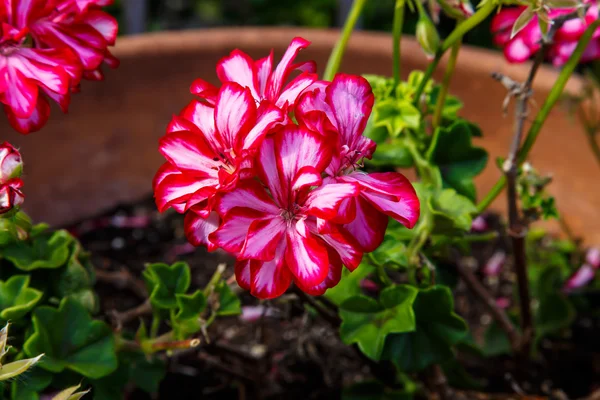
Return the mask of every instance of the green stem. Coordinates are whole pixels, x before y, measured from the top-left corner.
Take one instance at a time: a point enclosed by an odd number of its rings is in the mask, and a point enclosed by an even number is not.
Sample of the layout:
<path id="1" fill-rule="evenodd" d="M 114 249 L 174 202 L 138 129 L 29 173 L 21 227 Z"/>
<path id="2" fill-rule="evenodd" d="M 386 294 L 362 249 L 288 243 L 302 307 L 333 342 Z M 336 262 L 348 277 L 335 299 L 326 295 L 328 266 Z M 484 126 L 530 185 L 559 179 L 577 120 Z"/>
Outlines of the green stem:
<path id="1" fill-rule="evenodd" d="M 413 102 L 415 106 L 418 106 L 420 98 L 424 90 L 427 83 L 431 78 L 436 68 L 444 53 L 453 46 L 456 42 L 460 41 L 465 34 L 485 20 L 494 10 L 496 6 L 494 1 L 487 0 L 481 8 L 470 17 L 457 25 L 455 29 L 451 33 L 444 41 L 426 71 L 423 79 L 418 88 Z"/>
<path id="2" fill-rule="evenodd" d="M 499 236 L 498 232 L 494 231 L 490 232 L 487 232 L 482 234 L 478 234 L 466 235 L 457 240 L 471 243 L 482 242 L 486 242 L 492 240 L 497 239 Z"/>
<path id="3" fill-rule="evenodd" d="M 377 261 L 373 255 L 373 253 L 367 253 L 371 264 L 375 266 L 377 270 L 378 276 L 381 281 L 386 287 L 391 285 L 394 283 L 393 282 L 385 270 L 385 269 L 384 265 L 383 265 Z"/>
<path id="4" fill-rule="evenodd" d="M 154 311 L 152 315 L 152 320 L 151 324 L 150 337 L 152 338 L 156 338 L 160 325 L 160 316 L 159 312 Z"/>
<path id="5" fill-rule="evenodd" d="M 442 114 L 449 88 L 450 82 L 454 72 L 458 55 L 460 49 L 461 43 L 461 39 L 453 45 L 451 52 L 450 57 L 447 64 L 442 83 L 441 88 L 439 93 L 433 118 L 432 123 L 433 129 L 437 128 L 441 122 Z"/>
<path id="6" fill-rule="evenodd" d="M 584 51 L 587 47 L 595 31 L 600 25 L 600 20 L 597 20 L 588 26 L 585 32 L 581 37 L 574 51 L 567 62 L 563 67 L 549 94 L 531 126 L 527 134 L 521 149 L 518 154 L 517 162 L 519 166 L 526 160 L 549 114 L 560 98 L 568 80 L 579 62 Z M 482 201 L 478 204 L 477 209 L 478 213 L 484 211 L 495 199 L 502 191 L 506 183 L 506 177 L 502 176 Z"/>
<path id="7" fill-rule="evenodd" d="M 394 86 L 398 85 L 401 79 L 401 38 L 404 20 L 405 0 L 396 0 L 395 7 L 392 32 L 393 34 L 393 62 Z"/>
<path id="8" fill-rule="evenodd" d="M 365 4 L 366 4 L 366 0 L 354 0 L 352 7 L 344 25 L 341 37 L 332 51 L 327 64 L 323 78 L 328 81 L 332 80 L 339 69 L 341 62 L 347 43 Z"/>

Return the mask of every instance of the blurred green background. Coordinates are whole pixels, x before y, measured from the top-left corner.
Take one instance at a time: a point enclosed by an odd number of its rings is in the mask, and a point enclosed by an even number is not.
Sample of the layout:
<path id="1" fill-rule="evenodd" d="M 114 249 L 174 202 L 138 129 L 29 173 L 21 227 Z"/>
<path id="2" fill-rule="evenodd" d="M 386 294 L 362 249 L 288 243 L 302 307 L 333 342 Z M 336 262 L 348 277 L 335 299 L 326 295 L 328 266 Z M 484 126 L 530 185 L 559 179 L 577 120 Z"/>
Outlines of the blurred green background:
<path id="1" fill-rule="evenodd" d="M 352 0 L 117 0 L 108 10 L 119 19 L 122 34 L 131 34 L 152 31 L 201 28 L 224 26 L 298 26 L 320 28 L 339 27 L 351 5 Z M 393 11 L 395 0 L 368 0 L 359 25 L 359 29 L 378 31 L 391 31 Z M 488 21 L 473 31 L 465 38 L 465 42 L 477 46 L 493 48 Z M 403 32 L 413 35 L 417 18 L 416 13 L 408 13 Z M 453 29 L 455 22 L 442 16 L 439 26 L 441 36 L 446 35 Z"/>

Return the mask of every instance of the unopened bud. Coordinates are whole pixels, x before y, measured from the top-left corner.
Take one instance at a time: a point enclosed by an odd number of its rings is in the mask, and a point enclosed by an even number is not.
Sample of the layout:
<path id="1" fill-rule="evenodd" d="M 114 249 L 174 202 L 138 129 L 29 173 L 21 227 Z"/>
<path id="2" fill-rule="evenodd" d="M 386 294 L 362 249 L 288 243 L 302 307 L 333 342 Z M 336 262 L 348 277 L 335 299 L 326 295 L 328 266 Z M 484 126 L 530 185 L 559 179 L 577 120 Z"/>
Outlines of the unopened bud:
<path id="1" fill-rule="evenodd" d="M 568 293 L 578 289 L 586 285 L 594 278 L 595 272 L 593 268 L 587 264 L 583 264 L 567 281 L 563 287 L 563 291 Z"/>
<path id="2" fill-rule="evenodd" d="M 23 204 L 24 200 L 24 196 L 20 189 L 23 185 L 22 180 L 18 178 L 14 178 L 0 185 L 0 215 L 5 214 L 13 210 L 17 210 Z"/>
<path id="3" fill-rule="evenodd" d="M 445 14 L 451 18 L 458 19 L 462 19 L 470 17 L 474 12 L 473 8 L 469 0 L 438 0 L 438 2 Z"/>
<path id="4" fill-rule="evenodd" d="M 600 248 L 590 248 L 586 254 L 586 262 L 590 265 L 595 269 L 600 269 Z"/>
<path id="5" fill-rule="evenodd" d="M 20 177 L 22 172 L 22 163 L 21 156 L 17 149 L 13 147 L 10 143 L 6 142 L 0 144 L 0 183 L 4 183 L 14 178 Z"/>
<path id="6" fill-rule="evenodd" d="M 425 12 L 421 12 L 419 19 L 416 26 L 416 37 L 418 42 L 428 58 L 433 58 L 438 50 L 440 45 L 440 39 L 437 31 L 435 26 L 431 20 L 426 14 Z"/>

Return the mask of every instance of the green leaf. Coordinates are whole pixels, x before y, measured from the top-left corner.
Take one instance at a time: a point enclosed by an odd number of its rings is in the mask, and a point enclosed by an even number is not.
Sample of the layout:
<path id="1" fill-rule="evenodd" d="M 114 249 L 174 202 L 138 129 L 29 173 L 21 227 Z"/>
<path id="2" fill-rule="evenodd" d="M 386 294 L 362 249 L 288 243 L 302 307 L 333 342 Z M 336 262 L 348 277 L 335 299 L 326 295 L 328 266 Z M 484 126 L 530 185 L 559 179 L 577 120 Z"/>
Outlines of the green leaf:
<path id="1" fill-rule="evenodd" d="M 435 132 L 427 155 L 428 159 L 439 167 L 444 181 L 449 186 L 453 188 L 460 194 L 474 201 L 476 196 L 474 183 L 472 179 L 484 170 L 488 160 L 488 154 L 484 149 L 472 146 L 471 140 L 472 128 L 465 121 L 458 121 L 445 128 L 438 128 Z"/>
<path id="2" fill-rule="evenodd" d="M 463 234 L 470 231 L 472 222 L 472 214 L 476 211 L 476 207 L 474 203 L 466 197 L 462 196 L 452 189 L 445 189 L 435 195 L 429 196 L 427 203 L 434 217 L 434 228 L 432 233 L 436 234 L 455 235 Z"/>
<path id="3" fill-rule="evenodd" d="M 94 400 L 124 400 L 125 387 L 130 380 L 130 369 L 129 358 L 131 353 L 124 352 L 119 351 L 119 360 L 117 369 L 113 372 L 99 379 L 91 381 L 93 389 L 93 396 Z"/>
<path id="4" fill-rule="evenodd" d="M 239 299 L 231 290 L 228 284 L 224 281 L 220 281 L 215 288 L 215 293 L 218 293 L 219 297 L 219 307 L 217 311 L 217 316 L 232 316 L 241 314 L 241 303 Z"/>
<path id="5" fill-rule="evenodd" d="M 369 264 L 361 263 L 359 267 L 352 272 L 345 268 L 343 269 L 342 276 L 340 283 L 336 286 L 327 290 L 325 296 L 335 304 L 339 306 L 348 298 L 354 295 L 357 295 L 361 293 L 360 282 L 369 275 L 375 271 L 375 267 Z"/>
<path id="6" fill-rule="evenodd" d="M 132 381 L 140 388 L 146 392 L 152 394 L 157 393 L 159 389 L 159 385 L 166 375 L 166 366 L 165 362 L 155 357 L 147 360 L 146 357 L 138 357 L 130 362 L 130 373 Z"/>
<path id="7" fill-rule="evenodd" d="M 39 400 L 39 393 L 51 384 L 53 374 L 41 368 L 35 368 L 27 373 L 26 379 L 17 379 L 12 382 L 11 387 L 11 400 Z"/>
<path id="8" fill-rule="evenodd" d="M 387 143 L 378 144 L 377 148 L 371 160 L 366 160 L 367 164 L 377 167 L 386 167 L 409 168 L 415 163 L 410 152 L 404 144 L 402 140 L 395 139 Z"/>
<path id="9" fill-rule="evenodd" d="M 147 265 L 144 275 L 148 288 L 151 293 L 150 298 L 151 302 L 154 307 L 165 309 L 173 309 L 177 307 L 177 300 L 176 295 L 185 293 L 189 287 L 191 278 L 188 264 L 184 262 L 178 262 L 170 265 L 159 263 Z"/>
<path id="10" fill-rule="evenodd" d="M 380 359 L 386 338 L 391 333 L 409 332 L 415 330 L 415 319 L 412 307 L 418 292 L 416 288 L 406 285 L 390 286 L 380 293 L 379 303 L 380 307 L 376 308 L 364 299 L 360 300 L 358 296 L 352 297 L 344 301 L 343 305 L 351 305 L 353 309 L 363 311 L 347 311 L 341 308 L 340 315 L 342 322 L 340 329 L 340 335 L 343 342 L 347 344 L 357 343 L 361 351 L 368 357 L 376 361 Z"/>
<path id="11" fill-rule="evenodd" d="M 387 265 L 391 264 L 404 267 L 408 266 L 408 261 L 406 257 L 406 244 L 402 242 L 400 238 L 395 235 L 389 227 L 383 240 L 383 242 L 376 250 L 371 253 L 370 258 L 379 265 Z"/>
<path id="12" fill-rule="evenodd" d="M 509 340 L 506 334 L 500 327 L 496 322 L 492 322 L 485 331 L 484 335 L 484 339 L 483 354 L 487 357 L 493 357 L 506 354 L 512 354 L 512 348 Z"/>
<path id="13" fill-rule="evenodd" d="M 81 244 L 75 240 L 72 246 L 71 254 L 65 268 L 60 269 L 55 272 L 52 277 L 52 285 L 54 293 L 58 298 L 70 297 L 79 302 L 91 313 L 96 313 L 99 308 L 99 301 L 92 288 L 95 280 L 93 268 L 88 262 L 86 253 L 82 251 Z"/>
<path id="14" fill-rule="evenodd" d="M 357 313 L 375 313 L 379 312 L 383 310 L 383 306 L 376 300 L 370 297 L 363 295 L 356 295 L 347 299 L 340 305 L 340 309 L 346 311 Z"/>
<path id="15" fill-rule="evenodd" d="M 24 350 L 29 356 L 42 353 L 47 354 L 40 367 L 52 372 L 60 372 L 66 369 L 74 371 L 88 378 L 97 379 L 107 375 L 117 368 L 117 360 L 113 335 L 109 326 L 101 321 L 93 320 L 83 306 L 69 298 L 64 298 L 57 309 L 45 306 L 37 308 L 33 314 L 33 320 L 34 332 L 24 344 Z"/>
<path id="16" fill-rule="evenodd" d="M 33 238 L 27 241 L 20 241 L 10 244 L 2 250 L 2 255 L 11 262 L 19 269 L 26 271 L 30 271 L 42 268 L 52 269 L 57 268 L 65 264 L 69 256 L 69 247 L 74 239 L 66 230 L 59 230 L 49 235 L 41 235 Z"/>
<path id="17" fill-rule="evenodd" d="M 535 15 L 534 9 L 529 5 L 519 16 L 515 22 L 512 29 L 510 38 L 513 38 L 532 20 Z"/>
<path id="18" fill-rule="evenodd" d="M 205 309 L 207 302 L 203 292 L 198 290 L 192 294 L 177 294 L 176 296 L 178 307 L 177 313 L 173 315 L 172 320 L 173 327 L 176 332 L 176 336 L 182 339 L 189 335 L 200 331 L 201 327 L 199 319 L 201 312 Z"/>
<path id="19" fill-rule="evenodd" d="M 535 318 L 536 336 L 538 339 L 548 335 L 557 333 L 569 327 L 575 319 L 576 313 L 574 306 L 569 301 L 562 293 L 557 292 L 545 296 L 540 299 L 539 307 L 536 311 Z"/>
<path id="20" fill-rule="evenodd" d="M 421 115 L 418 109 L 413 106 L 409 100 L 404 101 L 390 98 L 376 102 L 374 109 L 375 118 L 373 125 L 375 128 L 380 127 L 385 127 L 390 137 L 396 137 L 400 135 L 404 129 L 408 128 L 413 129 L 418 129 L 421 121 Z"/>
<path id="21" fill-rule="evenodd" d="M 26 315 L 39 301 L 42 297 L 43 293 L 39 291 L 29 287 L 30 277 L 26 275 L 16 275 L 4 282 L 0 281 L 0 318 L 6 321 L 19 319 Z"/>
<path id="22" fill-rule="evenodd" d="M 401 371 L 408 372 L 420 371 L 432 364 L 445 361 L 453 356 L 452 347 L 465 337 L 467 333 L 467 324 L 453 311 L 453 300 L 451 290 L 444 286 L 437 285 L 426 289 L 420 289 L 413 305 L 414 314 L 416 319 L 416 330 L 412 332 L 389 335 L 383 353 L 383 358 L 392 360 Z"/>

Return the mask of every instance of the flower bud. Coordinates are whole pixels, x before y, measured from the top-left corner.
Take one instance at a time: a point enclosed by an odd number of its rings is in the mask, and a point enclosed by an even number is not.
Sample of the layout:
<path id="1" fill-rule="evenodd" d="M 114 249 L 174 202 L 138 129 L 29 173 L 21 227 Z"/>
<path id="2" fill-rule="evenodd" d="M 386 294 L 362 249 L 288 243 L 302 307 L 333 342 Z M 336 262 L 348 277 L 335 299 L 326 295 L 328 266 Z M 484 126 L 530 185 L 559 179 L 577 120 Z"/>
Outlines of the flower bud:
<path id="1" fill-rule="evenodd" d="M 448 17 L 456 19 L 462 19 L 470 17 L 474 12 L 473 8 L 469 0 L 438 0 L 438 2 L 444 12 Z"/>
<path id="2" fill-rule="evenodd" d="M 600 269 L 600 248 L 593 248 L 589 249 L 586 255 L 586 262 L 590 265 L 595 269 Z"/>
<path id="3" fill-rule="evenodd" d="M 22 170 L 22 162 L 20 153 L 8 142 L 3 142 L 5 143 L 0 144 L 0 183 L 4 183 L 11 179 L 20 177 Z"/>
<path id="4" fill-rule="evenodd" d="M 563 287 L 563 291 L 567 293 L 571 292 L 580 288 L 586 285 L 594 278 L 595 272 L 594 268 L 588 264 L 584 264 L 567 280 Z"/>
<path id="5" fill-rule="evenodd" d="M 20 190 L 23 184 L 22 180 L 18 178 L 14 178 L 0 185 L 0 215 L 5 214 L 14 209 L 16 209 L 23 204 L 24 199 L 24 195 Z"/>
<path id="6" fill-rule="evenodd" d="M 440 39 L 437 31 L 435 26 L 429 17 L 425 13 L 421 11 L 419 19 L 416 26 L 416 37 L 418 42 L 428 58 L 433 58 L 438 50 L 440 43 Z"/>

